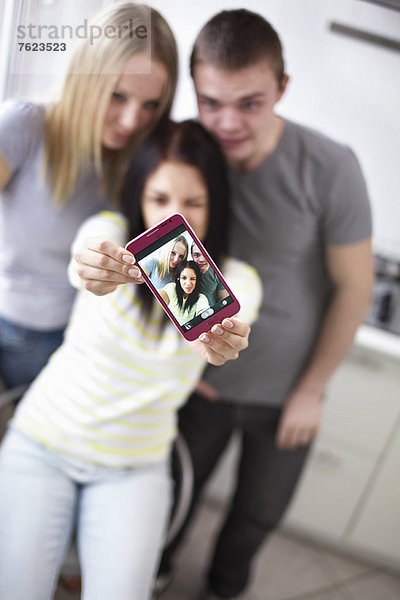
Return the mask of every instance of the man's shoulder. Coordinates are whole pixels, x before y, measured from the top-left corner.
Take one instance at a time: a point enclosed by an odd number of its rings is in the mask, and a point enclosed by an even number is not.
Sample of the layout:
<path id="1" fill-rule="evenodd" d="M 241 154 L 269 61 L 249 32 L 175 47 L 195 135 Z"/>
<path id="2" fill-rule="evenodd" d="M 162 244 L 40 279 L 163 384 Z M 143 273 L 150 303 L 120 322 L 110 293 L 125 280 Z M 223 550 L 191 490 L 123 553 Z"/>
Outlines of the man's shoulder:
<path id="1" fill-rule="evenodd" d="M 209 282 L 211 283 L 216 281 L 218 282 L 219 280 L 216 274 L 212 268 L 210 267 L 203 275 L 203 280 L 205 280 L 205 282 Z"/>
<path id="2" fill-rule="evenodd" d="M 323 132 L 312 127 L 289 120 L 285 120 L 285 130 L 284 134 L 288 142 L 284 148 L 290 148 L 294 151 L 299 151 L 319 161 L 324 161 L 328 159 L 336 161 L 340 161 L 348 157 L 351 153 L 349 146 L 339 141 L 334 139 Z"/>

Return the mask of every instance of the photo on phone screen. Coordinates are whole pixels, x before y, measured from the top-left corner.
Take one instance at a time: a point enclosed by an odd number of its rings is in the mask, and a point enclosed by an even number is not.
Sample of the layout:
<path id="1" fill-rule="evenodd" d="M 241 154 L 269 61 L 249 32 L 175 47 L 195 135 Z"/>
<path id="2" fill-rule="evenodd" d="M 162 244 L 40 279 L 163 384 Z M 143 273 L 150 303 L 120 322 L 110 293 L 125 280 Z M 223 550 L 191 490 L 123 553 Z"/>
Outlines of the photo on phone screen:
<path id="1" fill-rule="evenodd" d="M 126 248 L 133 253 L 146 281 L 151 289 L 186 339 L 195 339 L 203 332 L 211 328 L 215 323 L 220 322 L 226 317 L 237 313 L 240 307 L 238 302 L 205 249 L 181 215 L 171 215 L 171 217 L 127 244 Z"/>

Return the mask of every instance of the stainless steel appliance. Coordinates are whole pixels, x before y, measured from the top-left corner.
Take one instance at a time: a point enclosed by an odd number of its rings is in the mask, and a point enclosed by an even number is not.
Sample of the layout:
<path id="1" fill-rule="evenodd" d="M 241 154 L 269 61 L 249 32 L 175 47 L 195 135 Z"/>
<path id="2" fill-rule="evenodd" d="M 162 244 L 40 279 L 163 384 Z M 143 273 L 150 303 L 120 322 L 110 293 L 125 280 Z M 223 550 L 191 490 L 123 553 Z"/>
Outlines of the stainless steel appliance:
<path id="1" fill-rule="evenodd" d="M 376 276 L 371 304 L 369 313 L 366 319 L 366 323 L 385 330 L 395 334 L 400 334 L 400 261 L 396 260 L 377 254 L 374 259 Z"/>

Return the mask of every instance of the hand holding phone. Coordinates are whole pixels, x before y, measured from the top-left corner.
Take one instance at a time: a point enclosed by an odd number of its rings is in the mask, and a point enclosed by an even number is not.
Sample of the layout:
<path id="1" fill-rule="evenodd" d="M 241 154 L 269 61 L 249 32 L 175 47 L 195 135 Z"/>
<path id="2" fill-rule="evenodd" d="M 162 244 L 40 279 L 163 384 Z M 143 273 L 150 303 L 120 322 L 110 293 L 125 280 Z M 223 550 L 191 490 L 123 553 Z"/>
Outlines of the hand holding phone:
<path id="1" fill-rule="evenodd" d="M 84 288 L 96 295 L 101 296 L 106 295 L 115 290 L 117 286 L 127 283 L 144 283 L 140 270 L 134 263 L 134 257 L 118 244 L 110 240 L 96 237 L 80 237 L 73 250 L 73 256 L 68 267 L 68 274 L 70 282 L 77 289 Z"/>
<path id="2" fill-rule="evenodd" d="M 240 309 L 239 303 L 210 256 L 184 217 L 177 212 L 126 244 L 126 249 L 133 253 L 146 283 L 176 327 L 186 340 L 193 341 L 227 317 L 235 315 Z M 162 253 L 170 247 L 172 252 L 168 258 L 170 271 L 158 268 Z"/>

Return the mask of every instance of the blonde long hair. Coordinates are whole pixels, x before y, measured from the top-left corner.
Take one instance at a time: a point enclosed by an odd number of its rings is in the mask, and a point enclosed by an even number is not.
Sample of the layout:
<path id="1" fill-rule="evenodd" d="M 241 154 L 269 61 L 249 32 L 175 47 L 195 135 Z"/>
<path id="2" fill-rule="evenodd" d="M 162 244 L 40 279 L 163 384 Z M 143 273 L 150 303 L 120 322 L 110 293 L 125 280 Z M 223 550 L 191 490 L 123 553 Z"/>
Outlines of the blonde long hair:
<path id="1" fill-rule="evenodd" d="M 162 281 L 169 273 L 174 278 L 174 274 L 175 268 L 171 273 L 170 264 L 170 260 L 171 254 L 176 243 L 181 243 L 185 248 L 185 254 L 183 258 L 184 262 L 187 258 L 189 249 L 187 240 L 185 236 L 181 235 L 176 238 L 172 240 L 166 245 L 162 249 L 160 254 L 160 258 L 158 262 L 157 269 L 159 277 Z"/>
<path id="2" fill-rule="evenodd" d="M 122 150 L 110 152 L 105 170 L 102 164 L 102 131 L 106 110 L 125 63 L 135 53 L 142 52 L 161 63 L 167 71 L 168 81 L 154 120 L 154 126 L 160 119 L 169 115 L 176 87 L 178 72 L 178 59 L 175 39 L 168 24 L 158 11 L 145 5 L 129 2 L 108 7 L 98 14 L 88 26 L 98 26 L 104 32 L 108 29 L 120 32 L 118 38 L 104 35 L 96 39 L 85 38 L 77 45 L 66 76 L 60 99 L 50 106 L 46 114 L 44 152 L 44 172 L 52 188 L 53 201 L 59 205 L 65 204 L 75 185 L 80 172 L 93 163 L 102 182 L 103 191 L 116 197 L 125 170 L 136 148 L 148 131 L 138 135 Z M 145 40 L 132 35 L 132 30 L 150 21 L 150 30 Z"/>

